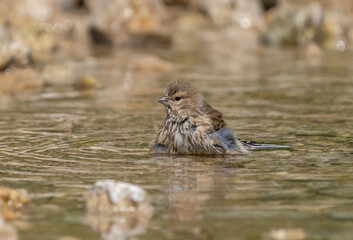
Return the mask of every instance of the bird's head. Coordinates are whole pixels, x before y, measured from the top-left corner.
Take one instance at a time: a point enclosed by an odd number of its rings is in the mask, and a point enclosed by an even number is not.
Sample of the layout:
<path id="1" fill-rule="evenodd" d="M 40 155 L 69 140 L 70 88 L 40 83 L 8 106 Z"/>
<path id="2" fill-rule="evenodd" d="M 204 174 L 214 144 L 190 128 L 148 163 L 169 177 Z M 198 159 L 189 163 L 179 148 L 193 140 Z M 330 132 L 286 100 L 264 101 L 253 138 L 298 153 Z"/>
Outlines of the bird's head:
<path id="1" fill-rule="evenodd" d="M 182 120 L 186 118 L 200 109 L 206 104 L 207 104 L 202 95 L 197 89 L 190 84 L 186 82 L 179 81 L 175 81 L 168 86 L 166 90 L 165 96 L 162 97 L 157 101 L 162 104 L 166 107 L 167 113 L 169 115 L 177 118 Z"/>

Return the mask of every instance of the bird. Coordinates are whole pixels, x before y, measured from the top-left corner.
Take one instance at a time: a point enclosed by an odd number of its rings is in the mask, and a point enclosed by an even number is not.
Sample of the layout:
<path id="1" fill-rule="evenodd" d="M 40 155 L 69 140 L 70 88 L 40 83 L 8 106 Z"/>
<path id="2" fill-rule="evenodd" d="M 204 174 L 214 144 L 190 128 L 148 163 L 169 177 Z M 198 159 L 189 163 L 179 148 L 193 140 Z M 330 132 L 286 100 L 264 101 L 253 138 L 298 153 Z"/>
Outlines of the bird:
<path id="1" fill-rule="evenodd" d="M 173 81 L 167 88 L 164 96 L 158 99 L 158 102 L 165 106 L 167 116 L 162 127 L 159 131 L 152 145 L 151 151 L 156 153 L 177 154 L 210 154 L 214 155 L 237 154 L 241 154 L 246 153 L 250 150 L 254 150 L 266 148 L 282 148 L 286 146 L 259 143 L 252 141 L 242 141 L 235 137 L 234 133 L 227 125 L 223 118 L 222 113 L 209 105 L 200 91 L 188 82 L 180 81 Z"/>

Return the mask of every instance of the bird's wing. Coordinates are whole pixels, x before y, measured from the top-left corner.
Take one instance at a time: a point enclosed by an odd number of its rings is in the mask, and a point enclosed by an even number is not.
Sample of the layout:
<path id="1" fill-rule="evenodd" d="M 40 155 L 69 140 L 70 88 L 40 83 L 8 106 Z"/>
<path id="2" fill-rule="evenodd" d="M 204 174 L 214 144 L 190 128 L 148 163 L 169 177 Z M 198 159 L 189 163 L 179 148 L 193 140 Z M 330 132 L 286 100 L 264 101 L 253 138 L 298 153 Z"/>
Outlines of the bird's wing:
<path id="1" fill-rule="evenodd" d="M 237 140 L 234 135 L 234 134 L 231 129 L 227 128 L 228 127 L 224 127 L 219 130 L 211 134 L 212 137 L 218 140 L 216 141 L 219 142 L 220 142 L 223 149 L 230 152 L 236 149 L 237 147 Z"/>
<path id="2" fill-rule="evenodd" d="M 217 131 L 226 126 L 226 124 L 224 120 L 223 119 L 222 113 L 208 105 L 204 110 L 204 111 L 209 117 L 212 123 L 214 130 Z"/>

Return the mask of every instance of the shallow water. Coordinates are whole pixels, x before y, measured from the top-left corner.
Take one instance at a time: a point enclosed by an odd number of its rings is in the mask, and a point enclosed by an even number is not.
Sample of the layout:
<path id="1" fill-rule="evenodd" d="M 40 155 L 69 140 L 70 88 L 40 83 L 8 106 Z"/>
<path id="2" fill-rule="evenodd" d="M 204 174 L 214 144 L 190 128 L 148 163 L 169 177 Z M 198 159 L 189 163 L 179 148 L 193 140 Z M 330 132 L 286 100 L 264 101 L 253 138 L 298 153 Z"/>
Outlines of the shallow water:
<path id="1" fill-rule="evenodd" d="M 179 53 L 163 53 L 164 58 L 175 63 L 177 69 L 166 73 L 140 73 L 131 71 L 128 67 L 114 67 L 115 57 L 98 59 L 95 67 L 87 67 L 86 71 L 91 72 L 104 82 L 104 88 L 94 93 L 75 92 L 70 86 L 49 87 L 40 93 L 15 100 L 0 110 L 0 184 L 15 188 L 25 188 L 30 192 L 32 200 L 26 212 L 27 218 L 19 229 L 21 238 L 26 240 L 57 239 L 64 236 L 71 236 L 86 240 L 101 239 L 101 234 L 85 223 L 82 205 L 82 195 L 99 179 L 113 179 L 141 185 L 148 193 L 155 211 L 144 234 L 132 237 L 137 239 L 263 239 L 276 229 L 302 229 L 307 239 L 352 239 L 353 233 L 353 90 L 352 86 L 353 60 L 350 53 L 326 53 L 320 65 L 311 65 L 295 53 L 267 50 L 259 56 L 250 56 L 240 61 L 228 52 L 219 58 L 207 52 Z M 201 90 L 210 104 L 222 112 L 228 124 L 241 139 L 288 145 L 292 146 L 294 150 L 258 151 L 247 155 L 229 156 L 224 158 L 187 156 L 179 157 L 156 156 L 149 154 L 149 147 L 165 117 L 164 109 L 156 102 L 170 81 L 181 79 L 191 82 Z"/>

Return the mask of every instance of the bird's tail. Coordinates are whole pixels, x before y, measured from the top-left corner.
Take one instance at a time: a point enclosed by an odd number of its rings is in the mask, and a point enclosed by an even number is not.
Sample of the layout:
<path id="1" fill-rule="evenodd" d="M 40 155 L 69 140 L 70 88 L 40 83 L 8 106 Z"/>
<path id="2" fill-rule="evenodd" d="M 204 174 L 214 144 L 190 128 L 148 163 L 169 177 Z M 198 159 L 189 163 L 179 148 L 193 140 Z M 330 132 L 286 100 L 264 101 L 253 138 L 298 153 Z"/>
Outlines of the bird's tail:
<path id="1" fill-rule="evenodd" d="M 292 147 L 284 145 L 269 144 L 254 142 L 256 141 L 241 141 L 241 142 L 247 150 L 252 150 L 250 151 L 257 150 L 288 150 L 292 149 Z"/>

